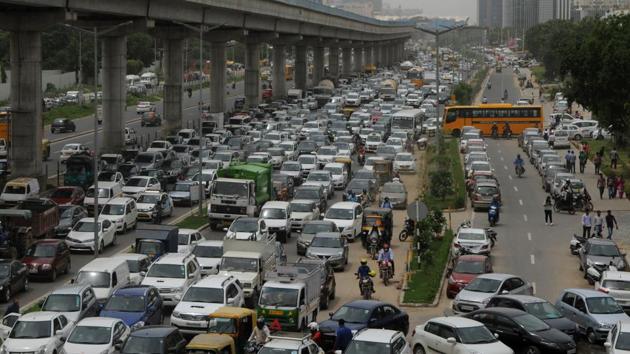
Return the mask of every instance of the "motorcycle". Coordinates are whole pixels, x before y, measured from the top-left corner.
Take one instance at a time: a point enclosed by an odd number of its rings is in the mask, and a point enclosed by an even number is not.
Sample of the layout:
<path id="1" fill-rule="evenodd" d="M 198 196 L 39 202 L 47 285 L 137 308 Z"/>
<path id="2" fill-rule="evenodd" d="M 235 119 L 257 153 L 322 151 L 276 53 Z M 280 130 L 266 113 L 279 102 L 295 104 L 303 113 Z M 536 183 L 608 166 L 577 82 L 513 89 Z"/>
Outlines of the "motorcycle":
<path id="1" fill-rule="evenodd" d="M 492 85 L 491 84 L 489 81 L 487 84 L 487 89 L 490 90 L 491 90 Z"/>
<path id="2" fill-rule="evenodd" d="M 258 344 L 254 341 L 250 341 L 245 344 L 244 352 L 247 354 L 256 354 L 261 350 L 263 346 L 262 344 Z"/>
<path id="3" fill-rule="evenodd" d="M 497 226 L 496 225 L 499 219 L 499 210 L 498 206 L 494 205 L 491 205 L 488 210 L 488 220 L 491 227 Z"/>
<path id="4" fill-rule="evenodd" d="M 366 300 L 370 300 L 373 292 L 373 283 L 370 275 L 366 277 L 363 277 L 359 279 L 359 285 L 361 296 Z M 358 276 L 357 272 L 354 274 Z"/>
<path id="5" fill-rule="evenodd" d="M 408 237 L 414 233 L 415 224 L 414 221 L 407 217 L 405 219 L 405 224 L 403 229 L 399 234 L 399 240 L 402 242 L 406 241 Z"/>
<path id="6" fill-rule="evenodd" d="M 512 135 L 512 133 L 510 129 L 504 129 L 502 133 L 502 137 L 506 139 L 510 139 Z"/>
<path id="7" fill-rule="evenodd" d="M 368 252 L 374 261 L 377 257 L 378 251 L 380 247 L 379 246 L 379 238 L 378 233 L 374 232 L 372 232 L 368 235 L 367 242 L 367 246 Z"/>
<path id="8" fill-rule="evenodd" d="M 379 275 L 382 280 L 383 280 L 383 283 L 386 287 L 389 283 L 389 281 L 392 277 L 392 266 L 390 262 L 388 261 L 382 261 L 380 262 L 379 263 Z"/>
<path id="9" fill-rule="evenodd" d="M 590 266 L 585 272 L 584 277 L 588 281 L 589 285 L 593 285 L 601 280 L 601 277 L 604 271 L 618 271 L 618 268 L 614 265 L 614 259 L 608 264 L 599 264 L 597 263 Z"/>
<path id="10" fill-rule="evenodd" d="M 577 255 L 582 246 L 586 241 L 586 238 L 575 234 L 574 233 L 573 238 L 570 242 L 570 251 L 572 255 Z"/>
<path id="11" fill-rule="evenodd" d="M 523 175 L 525 171 L 524 166 L 520 165 L 517 165 L 516 168 L 516 173 L 519 178 Z"/>
<path id="12" fill-rule="evenodd" d="M 506 90 L 504 90 L 503 99 L 506 100 L 508 99 L 508 91 Z"/>
<path id="13" fill-rule="evenodd" d="M 498 134 L 498 129 L 492 129 L 491 133 L 491 137 L 494 139 L 498 139 L 499 135 Z"/>

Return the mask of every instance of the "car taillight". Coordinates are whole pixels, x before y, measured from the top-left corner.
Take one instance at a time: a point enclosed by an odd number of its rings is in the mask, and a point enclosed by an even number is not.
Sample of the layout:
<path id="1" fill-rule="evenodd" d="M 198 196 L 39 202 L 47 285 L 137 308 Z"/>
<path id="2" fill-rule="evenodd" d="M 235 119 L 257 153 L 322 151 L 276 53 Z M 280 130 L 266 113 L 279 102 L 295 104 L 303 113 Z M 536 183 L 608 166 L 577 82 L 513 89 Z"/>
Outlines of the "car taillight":
<path id="1" fill-rule="evenodd" d="M 600 287 L 599 286 L 598 291 L 608 294 L 609 293 L 609 289 L 608 288 Z"/>
<path id="2" fill-rule="evenodd" d="M 462 246 L 460 244 L 456 242 L 455 244 L 454 242 L 454 246 L 455 248 L 459 248 Z"/>
<path id="3" fill-rule="evenodd" d="M 416 333 L 415 328 L 412 332 L 412 337 L 415 336 Z"/>

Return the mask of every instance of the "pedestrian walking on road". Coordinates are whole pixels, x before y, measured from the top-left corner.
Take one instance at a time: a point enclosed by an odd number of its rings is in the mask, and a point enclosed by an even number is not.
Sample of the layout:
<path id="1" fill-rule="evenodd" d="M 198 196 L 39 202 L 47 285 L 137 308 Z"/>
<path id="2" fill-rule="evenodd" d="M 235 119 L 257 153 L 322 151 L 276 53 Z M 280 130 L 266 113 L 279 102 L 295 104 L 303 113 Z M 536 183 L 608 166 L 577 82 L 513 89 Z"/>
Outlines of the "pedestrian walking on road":
<path id="1" fill-rule="evenodd" d="M 617 197 L 618 198 L 623 198 L 625 189 L 625 182 L 622 176 L 618 176 L 615 182 L 615 186 Z"/>
<path id="2" fill-rule="evenodd" d="M 599 176 L 597 180 L 597 187 L 599 191 L 600 199 L 603 199 L 603 194 L 606 187 L 606 180 L 603 175 L 604 174 L 599 173 Z"/>
<path id="3" fill-rule="evenodd" d="M 600 169 L 602 161 L 602 157 L 600 153 L 598 152 L 597 152 L 593 160 L 593 162 L 595 169 L 595 174 L 600 174 Z"/>
<path id="4" fill-rule="evenodd" d="M 592 225 L 592 217 L 589 211 L 588 208 L 582 216 L 582 220 L 581 221 L 583 230 L 582 237 L 589 238 L 590 238 Z"/>
<path id="5" fill-rule="evenodd" d="M 571 150 L 570 155 L 570 172 L 575 174 L 576 172 L 576 161 L 577 159 L 574 151 Z"/>
<path id="6" fill-rule="evenodd" d="M 619 155 L 616 149 L 616 148 L 613 147 L 610 153 L 611 164 L 611 168 L 615 169 L 617 168 L 617 164 L 619 159 Z"/>
<path id="7" fill-rule="evenodd" d="M 571 171 L 570 163 L 571 159 L 571 152 L 570 150 L 564 155 L 566 169 L 570 171 L 569 172 Z"/>
<path id="8" fill-rule="evenodd" d="M 552 200 L 550 196 L 547 196 L 544 204 L 545 224 L 548 225 L 553 225 L 552 215 L 553 211 L 553 204 Z"/>
<path id="9" fill-rule="evenodd" d="M 587 161 L 587 154 L 583 149 L 579 154 L 579 163 L 580 173 L 584 173 L 585 168 Z"/>
<path id="10" fill-rule="evenodd" d="M 605 218 L 608 234 L 607 238 L 612 240 L 613 228 L 614 228 L 618 230 L 618 226 L 617 221 L 614 215 L 612 215 L 611 210 L 607 210 L 607 214 Z"/>
<path id="11" fill-rule="evenodd" d="M 602 238 L 603 226 L 604 221 L 600 210 L 597 210 L 596 213 L 595 217 L 593 218 L 594 234 L 597 237 Z"/>
<path id="12" fill-rule="evenodd" d="M 611 175 L 607 177 L 607 181 L 608 195 L 609 199 L 614 199 L 615 197 L 615 177 L 612 173 Z"/>

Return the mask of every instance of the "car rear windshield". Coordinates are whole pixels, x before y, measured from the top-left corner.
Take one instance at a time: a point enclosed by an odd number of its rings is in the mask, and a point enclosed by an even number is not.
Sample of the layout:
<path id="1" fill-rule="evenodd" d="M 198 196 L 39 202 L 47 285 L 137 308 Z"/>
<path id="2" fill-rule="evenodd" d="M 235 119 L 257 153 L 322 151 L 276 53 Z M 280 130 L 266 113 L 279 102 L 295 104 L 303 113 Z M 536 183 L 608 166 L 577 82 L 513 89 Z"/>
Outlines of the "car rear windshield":
<path id="1" fill-rule="evenodd" d="M 50 294 L 46 299 L 42 307 L 42 311 L 65 312 L 72 312 L 79 311 L 81 306 L 81 300 L 79 295 L 73 294 Z"/>
<path id="2" fill-rule="evenodd" d="M 200 258 L 221 258 L 223 254 L 223 248 L 219 246 L 209 246 L 197 245 L 194 249 L 192 253 L 197 257 Z"/>
<path id="3" fill-rule="evenodd" d="M 611 290 L 617 290 L 630 291 L 630 283 L 629 281 L 619 280 L 604 280 L 602 283 L 602 287 Z"/>
<path id="4" fill-rule="evenodd" d="M 501 280 L 482 278 L 476 278 L 467 286 L 466 286 L 465 290 L 476 292 L 489 293 L 495 293 L 501 284 Z"/>

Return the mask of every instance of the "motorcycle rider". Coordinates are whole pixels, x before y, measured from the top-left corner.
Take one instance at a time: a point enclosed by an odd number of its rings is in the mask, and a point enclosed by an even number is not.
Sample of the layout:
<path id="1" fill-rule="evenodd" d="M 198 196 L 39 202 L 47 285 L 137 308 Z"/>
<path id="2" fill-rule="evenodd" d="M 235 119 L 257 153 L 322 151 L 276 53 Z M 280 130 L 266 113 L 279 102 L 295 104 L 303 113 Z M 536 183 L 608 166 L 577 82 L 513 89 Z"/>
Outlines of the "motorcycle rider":
<path id="1" fill-rule="evenodd" d="M 358 199 L 355 193 L 351 190 L 348 192 L 347 199 L 348 201 L 353 202 L 357 202 L 358 200 Z"/>
<path id="2" fill-rule="evenodd" d="M 317 322 L 312 322 L 307 325 L 310 332 L 310 338 L 313 342 L 319 346 L 323 345 L 322 344 L 322 340 L 321 333 L 319 330 L 319 326 Z"/>
<path id="3" fill-rule="evenodd" d="M 377 262 L 380 266 L 382 262 L 389 262 L 391 266 L 392 270 L 392 277 L 394 276 L 395 272 L 394 257 L 393 252 L 390 248 L 388 243 L 384 243 L 381 250 L 379 252 L 377 258 Z"/>
<path id="4" fill-rule="evenodd" d="M 494 208 L 496 209 L 496 222 L 500 221 L 499 220 L 500 208 L 500 204 L 497 198 L 495 197 L 494 196 L 491 203 L 489 209 Z"/>
<path id="5" fill-rule="evenodd" d="M 494 137 L 498 136 L 498 127 L 496 123 L 497 122 L 494 122 L 491 128 L 491 135 Z"/>
<path id="6" fill-rule="evenodd" d="M 385 197 L 383 203 L 381 204 L 381 208 L 384 208 L 393 209 L 393 206 L 388 197 Z"/>
<path id="7" fill-rule="evenodd" d="M 515 172 L 518 176 L 519 172 L 519 169 L 522 169 L 524 172 L 524 161 L 521 157 L 520 154 L 517 154 L 517 156 L 515 160 L 514 159 Z"/>
<path id="8" fill-rule="evenodd" d="M 510 126 L 508 122 L 506 122 L 504 123 L 503 132 L 503 136 L 505 137 L 509 137 L 507 136 L 511 135 L 511 130 Z"/>
<path id="9" fill-rule="evenodd" d="M 360 265 L 357 271 L 357 276 L 359 280 L 361 280 L 365 278 L 370 278 L 374 276 L 374 273 L 367 264 L 367 259 L 363 258 L 362 258 L 360 262 Z M 371 289 L 372 293 L 375 293 L 375 288 L 374 290 L 373 282 L 371 282 Z M 360 288 L 360 283 L 359 286 Z"/>
<path id="10" fill-rule="evenodd" d="M 264 318 L 258 318 L 256 325 L 253 330 L 247 342 L 254 342 L 258 346 L 262 346 L 270 340 L 270 329 L 266 324 Z"/>
<path id="11" fill-rule="evenodd" d="M 573 191 L 571 187 L 570 182 L 569 180 L 565 180 L 563 185 L 561 189 L 561 196 L 563 201 L 566 205 L 568 210 L 572 208 L 573 196 Z"/>
<path id="12" fill-rule="evenodd" d="M 366 152 L 365 147 L 363 144 L 360 144 L 358 154 L 358 161 L 362 166 L 365 162 L 365 156 Z"/>
<path id="13" fill-rule="evenodd" d="M 508 92 L 506 88 L 504 91 L 504 96 L 503 94 L 504 99 L 507 99 L 508 97 Z"/>

